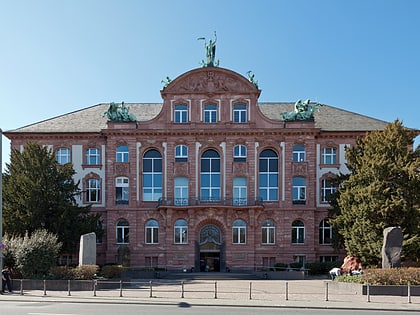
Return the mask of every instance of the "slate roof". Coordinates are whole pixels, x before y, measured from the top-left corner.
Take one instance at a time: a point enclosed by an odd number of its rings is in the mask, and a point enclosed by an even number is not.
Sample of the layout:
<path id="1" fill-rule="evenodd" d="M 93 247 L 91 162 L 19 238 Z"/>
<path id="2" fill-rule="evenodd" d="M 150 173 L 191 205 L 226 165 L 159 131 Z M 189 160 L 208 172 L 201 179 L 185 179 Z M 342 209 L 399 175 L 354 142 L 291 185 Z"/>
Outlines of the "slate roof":
<path id="1" fill-rule="evenodd" d="M 103 113 L 108 109 L 109 103 L 104 104 L 98 104 L 79 110 L 58 116 L 13 130 L 7 131 L 10 133 L 97 133 L 107 128 L 107 117 L 103 117 Z M 323 131 L 362 131 L 381 130 L 385 128 L 387 122 L 351 112 L 327 105 L 323 105 L 320 110 L 315 112 L 315 127 L 319 128 Z M 151 120 L 158 115 L 162 108 L 163 103 L 125 103 L 129 108 L 129 112 L 134 114 L 139 122 Z M 293 112 L 294 103 L 288 103 L 269 102 L 265 103 L 257 103 L 261 111 L 267 118 L 277 121 L 282 121 L 281 112 Z"/>

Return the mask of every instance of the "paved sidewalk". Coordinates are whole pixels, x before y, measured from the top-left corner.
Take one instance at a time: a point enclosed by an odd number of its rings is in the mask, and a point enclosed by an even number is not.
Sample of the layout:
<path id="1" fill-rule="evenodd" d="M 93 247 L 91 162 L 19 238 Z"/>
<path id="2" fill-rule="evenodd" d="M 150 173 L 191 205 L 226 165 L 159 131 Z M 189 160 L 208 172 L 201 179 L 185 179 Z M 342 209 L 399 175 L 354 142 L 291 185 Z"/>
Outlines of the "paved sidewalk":
<path id="1" fill-rule="evenodd" d="M 183 286 L 179 283 L 163 283 L 153 280 L 152 291 L 147 281 L 139 280 L 139 282 L 132 282 L 130 286 L 122 289 L 99 289 L 95 291 L 70 291 L 54 291 L 32 290 L 24 291 L 22 295 L 17 291 L 0 295 L 0 300 L 38 302 L 48 302 L 69 303 L 75 302 L 90 303 L 113 303 L 187 305 L 268 307 L 310 308 L 317 309 L 342 309 L 363 310 L 367 309 L 405 311 L 420 311 L 420 296 L 412 296 L 409 304 L 408 297 L 394 296 L 370 296 L 369 302 L 367 296 L 354 292 L 334 292 L 330 289 L 326 290 L 326 283 L 332 282 L 321 280 L 258 280 L 248 281 L 244 280 L 196 281 L 185 282 Z"/>

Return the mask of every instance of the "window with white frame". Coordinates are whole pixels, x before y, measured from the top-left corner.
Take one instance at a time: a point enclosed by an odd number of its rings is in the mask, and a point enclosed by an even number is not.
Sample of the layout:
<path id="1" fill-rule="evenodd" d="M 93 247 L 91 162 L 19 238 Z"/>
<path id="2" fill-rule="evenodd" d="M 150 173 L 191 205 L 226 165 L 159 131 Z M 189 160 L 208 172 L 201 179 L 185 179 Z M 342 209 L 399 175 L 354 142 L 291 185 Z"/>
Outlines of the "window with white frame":
<path id="1" fill-rule="evenodd" d="M 188 147 L 185 145 L 177 145 L 175 148 L 175 162 L 187 162 L 188 160 Z"/>
<path id="2" fill-rule="evenodd" d="M 144 154 L 143 159 L 143 201 L 158 201 L 162 196 L 162 157 L 160 152 L 156 150 L 149 150 Z"/>
<path id="3" fill-rule="evenodd" d="M 247 121 L 247 109 L 246 105 L 242 104 L 235 104 L 233 110 L 233 121 L 236 123 L 246 123 Z"/>
<path id="4" fill-rule="evenodd" d="M 233 180 L 233 205 L 238 206 L 247 205 L 247 178 L 243 177 L 235 177 Z"/>
<path id="5" fill-rule="evenodd" d="M 186 221 L 182 219 L 180 219 L 176 221 L 174 227 L 174 240 L 175 244 L 187 244 L 188 242 L 188 225 Z"/>
<path id="6" fill-rule="evenodd" d="M 217 115 L 218 117 L 217 105 L 213 104 L 209 104 L 204 106 L 204 122 L 207 123 L 216 123 L 217 121 Z"/>
<path id="7" fill-rule="evenodd" d="M 88 179 L 86 183 L 86 202 L 91 203 L 99 202 L 100 200 L 100 180 L 98 179 Z"/>
<path id="8" fill-rule="evenodd" d="M 119 145 L 121 146 L 117 146 L 116 151 L 116 162 L 128 162 L 129 160 L 129 153 L 128 146 L 126 145 Z"/>
<path id="9" fill-rule="evenodd" d="M 235 145 L 234 148 L 234 161 L 237 162 L 246 162 L 247 153 L 247 149 L 245 145 Z"/>
<path id="10" fill-rule="evenodd" d="M 305 204 L 306 202 L 306 178 L 302 177 L 293 177 L 292 182 L 292 200 L 293 204 Z"/>
<path id="11" fill-rule="evenodd" d="M 324 179 L 321 182 L 321 201 L 324 202 L 328 202 L 332 194 L 333 195 L 336 191 L 336 186 L 333 185 L 331 181 L 332 180 Z"/>
<path id="12" fill-rule="evenodd" d="M 99 165 L 100 163 L 100 150 L 96 148 L 88 148 L 85 153 L 85 160 L 87 165 Z"/>
<path id="13" fill-rule="evenodd" d="M 278 174 L 279 176 L 278 167 L 278 157 L 277 153 L 270 149 L 265 149 L 267 150 L 262 151 L 259 158 L 259 190 L 260 198 L 265 201 L 278 201 L 278 191 L 279 187 L 278 182 Z"/>
<path id="14" fill-rule="evenodd" d="M 232 243 L 235 244 L 245 244 L 246 242 L 246 223 L 242 220 L 238 219 L 233 222 L 232 231 Z"/>
<path id="15" fill-rule="evenodd" d="M 333 234 L 332 227 L 329 223 L 328 220 L 325 219 L 321 221 L 319 227 L 319 244 L 324 245 L 330 245 L 332 244 L 332 240 Z"/>
<path id="16" fill-rule="evenodd" d="M 306 153 L 305 146 L 303 145 L 294 145 L 293 148 L 293 152 L 292 154 L 293 158 L 293 162 L 304 162 L 306 159 Z"/>
<path id="17" fill-rule="evenodd" d="M 56 151 L 56 160 L 58 164 L 63 165 L 69 163 L 70 163 L 71 160 L 70 149 L 66 148 L 61 148 Z"/>
<path id="18" fill-rule="evenodd" d="M 148 220 L 145 226 L 145 243 L 148 244 L 158 244 L 159 242 L 159 225 L 157 221 L 153 219 L 152 220 Z"/>
<path id="19" fill-rule="evenodd" d="M 336 164 L 337 162 L 337 149 L 335 148 L 330 147 L 328 148 L 323 148 L 322 151 L 322 159 L 321 163 L 324 164 L 328 165 L 329 164 Z"/>
<path id="20" fill-rule="evenodd" d="M 117 177 L 116 180 L 116 204 L 128 204 L 129 202 L 129 178 L 127 177 Z"/>
<path id="21" fill-rule="evenodd" d="M 177 123 L 187 123 L 188 121 L 188 106 L 185 104 L 177 104 L 179 105 L 175 105 L 174 112 L 174 122 Z"/>
<path id="22" fill-rule="evenodd" d="M 304 244 L 305 238 L 305 227 L 303 222 L 299 220 L 297 220 L 292 223 L 292 244 Z"/>
<path id="23" fill-rule="evenodd" d="M 269 219 L 267 220 L 265 220 L 262 225 L 262 244 L 274 244 L 275 242 L 275 226 L 273 221 Z"/>
<path id="24" fill-rule="evenodd" d="M 174 195 L 175 197 L 174 204 L 178 206 L 183 206 L 188 205 L 188 178 L 186 177 L 176 177 L 174 180 Z"/>
<path id="25" fill-rule="evenodd" d="M 221 191 L 221 185 L 220 162 L 220 157 L 218 152 L 210 149 L 204 152 L 201 157 L 200 174 L 200 199 L 203 201 L 220 201 Z"/>
<path id="26" fill-rule="evenodd" d="M 128 221 L 124 220 L 119 220 L 116 226 L 116 239 L 118 244 L 128 244 L 129 242 L 129 225 Z"/>

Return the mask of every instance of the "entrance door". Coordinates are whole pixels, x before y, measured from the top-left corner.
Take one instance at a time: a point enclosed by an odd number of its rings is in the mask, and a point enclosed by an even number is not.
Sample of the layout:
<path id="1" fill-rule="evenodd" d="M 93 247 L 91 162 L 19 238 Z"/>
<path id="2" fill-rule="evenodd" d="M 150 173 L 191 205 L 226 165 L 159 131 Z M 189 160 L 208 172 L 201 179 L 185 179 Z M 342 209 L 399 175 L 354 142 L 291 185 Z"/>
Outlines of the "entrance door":
<path id="1" fill-rule="evenodd" d="M 200 272 L 219 272 L 221 263 L 221 235 L 220 231 L 218 227 L 214 225 L 206 225 L 200 230 L 199 241 L 199 252 Z"/>

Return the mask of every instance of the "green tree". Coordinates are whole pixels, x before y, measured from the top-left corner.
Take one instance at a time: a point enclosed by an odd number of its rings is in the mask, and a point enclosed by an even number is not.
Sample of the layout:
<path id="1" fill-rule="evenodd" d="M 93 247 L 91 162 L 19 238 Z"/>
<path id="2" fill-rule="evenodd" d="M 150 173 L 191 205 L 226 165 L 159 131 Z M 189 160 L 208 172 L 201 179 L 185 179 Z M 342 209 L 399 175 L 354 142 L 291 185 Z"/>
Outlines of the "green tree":
<path id="1" fill-rule="evenodd" d="M 80 195 L 81 191 L 73 179 L 75 172 L 71 164 L 59 165 L 56 160 L 54 153 L 46 147 L 29 141 L 22 152 L 12 149 L 10 164 L 6 164 L 6 171 L 4 175 L 3 192 L 3 212 L 4 232 L 9 234 L 22 236 L 27 233 L 31 234 L 38 229 L 44 229 L 57 235 L 59 240 L 63 245 L 63 252 L 74 252 L 80 239 L 80 235 L 91 232 L 102 233 L 98 225 L 101 216 L 90 212 L 90 206 L 77 206 L 76 197 Z"/>
<path id="2" fill-rule="evenodd" d="M 366 265 L 377 265 L 381 259 L 381 250 L 383 243 L 383 229 L 387 227 L 400 226 L 404 234 L 403 253 L 407 258 L 419 257 L 420 251 L 420 225 L 420 168 L 419 149 L 411 150 L 417 132 L 404 127 L 400 121 L 396 120 L 393 124 L 388 124 L 383 131 L 374 131 L 359 139 L 354 147 L 347 148 L 346 153 L 347 163 L 350 173 L 339 177 L 342 181 L 338 191 L 331 203 L 334 209 L 336 219 L 329 220 L 340 235 L 348 254 L 358 256 Z"/>

